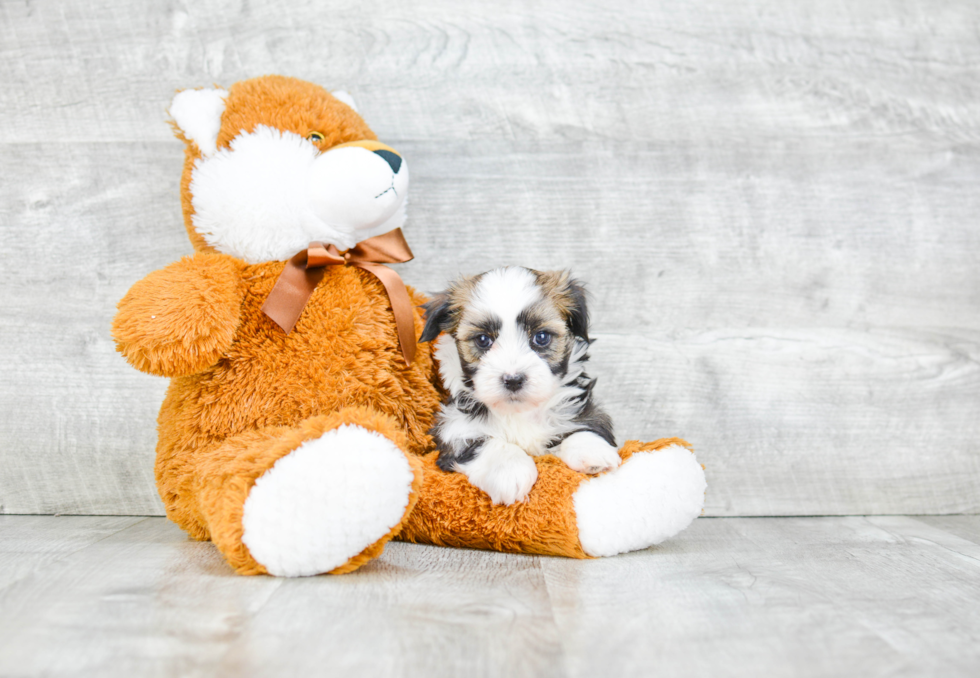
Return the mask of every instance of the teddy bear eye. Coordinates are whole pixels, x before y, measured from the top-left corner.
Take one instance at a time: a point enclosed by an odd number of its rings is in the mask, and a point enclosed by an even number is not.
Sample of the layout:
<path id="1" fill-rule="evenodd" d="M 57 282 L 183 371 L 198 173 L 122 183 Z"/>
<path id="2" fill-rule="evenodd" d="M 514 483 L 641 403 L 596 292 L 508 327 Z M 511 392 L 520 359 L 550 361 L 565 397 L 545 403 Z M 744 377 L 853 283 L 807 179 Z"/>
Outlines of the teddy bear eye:
<path id="1" fill-rule="evenodd" d="M 477 347 L 483 350 L 489 349 L 493 343 L 493 339 L 489 335 L 485 334 L 479 334 L 474 338 L 474 342 Z"/>
<path id="2" fill-rule="evenodd" d="M 308 135 L 307 139 L 315 143 L 319 143 L 325 139 L 324 135 L 321 132 L 313 131 Z"/>

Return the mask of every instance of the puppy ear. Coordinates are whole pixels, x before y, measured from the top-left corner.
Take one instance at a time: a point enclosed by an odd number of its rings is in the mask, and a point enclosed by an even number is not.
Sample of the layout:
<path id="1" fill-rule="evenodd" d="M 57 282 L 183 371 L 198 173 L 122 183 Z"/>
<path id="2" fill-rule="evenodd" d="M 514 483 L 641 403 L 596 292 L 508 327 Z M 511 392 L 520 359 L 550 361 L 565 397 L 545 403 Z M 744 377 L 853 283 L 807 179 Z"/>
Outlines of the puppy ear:
<path id="1" fill-rule="evenodd" d="M 448 291 L 435 294 L 430 301 L 421 306 L 425 311 L 425 325 L 418 343 L 424 343 L 434 340 L 443 331 L 449 329 L 451 321 L 451 299 Z"/>
<path id="2" fill-rule="evenodd" d="M 583 285 L 576 279 L 568 278 L 566 295 L 569 301 L 566 311 L 566 321 L 572 333 L 586 342 L 590 342 L 588 331 L 590 323 L 589 313 L 587 305 L 587 293 Z"/>
<path id="3" fill-rule="evenodd" d="M 589 314 L 587 303 L 587 294 L 583 284 L 571 277 L 568 271 L 549 271 L 547 272 L 537 272 L 538 282 L 545 291 L 553 300 L 572 334 L 588 342 Z"/>

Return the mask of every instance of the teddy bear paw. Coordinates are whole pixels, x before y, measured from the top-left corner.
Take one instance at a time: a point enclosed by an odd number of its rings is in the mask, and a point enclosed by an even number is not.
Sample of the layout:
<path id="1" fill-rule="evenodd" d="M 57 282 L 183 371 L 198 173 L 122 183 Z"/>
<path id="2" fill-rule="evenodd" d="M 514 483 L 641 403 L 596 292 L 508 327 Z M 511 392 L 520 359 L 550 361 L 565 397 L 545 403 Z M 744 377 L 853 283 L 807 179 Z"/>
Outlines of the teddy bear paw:
<path id="1" fill-rule="evenodd" d="M 691 450 L 676 444 L 655 451 L 634 453 L 620 467 L 609 473 L 585 480 L 576 491 L 573 498 L 581 546 L 588 555 L 600 557 L 642 549 L 659 543 L 685 529 L 702 512 L 706 487 L 704 472 Z"/>
<path id="2" fill-rule="evenodd" d="M 256 481 L 245 502 L 242 520 L 244 543 L 253 557 L 271 574 L 279 576 L 306 576 L 328 572 L 342 566 L 390 533 L 401 523 L 409 506 L 414 475 L 405 453 L 387 438 L 359 426 L 344 425 L 306 442 L 279 460 Z"/>

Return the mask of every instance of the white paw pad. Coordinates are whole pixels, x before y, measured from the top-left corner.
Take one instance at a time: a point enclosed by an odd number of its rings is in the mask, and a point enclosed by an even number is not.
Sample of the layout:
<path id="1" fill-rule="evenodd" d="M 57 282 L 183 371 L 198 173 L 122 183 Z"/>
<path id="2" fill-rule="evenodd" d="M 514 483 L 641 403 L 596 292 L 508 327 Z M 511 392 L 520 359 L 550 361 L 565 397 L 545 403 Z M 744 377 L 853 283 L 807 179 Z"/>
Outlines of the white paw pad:
<path id="1" fill-rule="evenodd" d="M 706 485 L 704 471 L 692 453 L 681 445 L 672 445 L 657 451 L 635 453 L 617 469 L 607 474 L 584 481 L 576 491 L 573 497 L 582 548 L 591 556 L 607 556 L 645 548 L 661 542 L 685 529 L 702 512 Z"/>
<path id="2" fill-rule="evenodd" d="M 243 541 L 253 557 L 275 576 L 306 576 L 328 572 L 344 564 L 380 539 L 401 522 L 408 504 L 414 477 L 405 454 L 387 438 L 357 426 L 342 426 L 306 442 L 279 460 L 255 482 L 245 503 L 243 515 Z"/>

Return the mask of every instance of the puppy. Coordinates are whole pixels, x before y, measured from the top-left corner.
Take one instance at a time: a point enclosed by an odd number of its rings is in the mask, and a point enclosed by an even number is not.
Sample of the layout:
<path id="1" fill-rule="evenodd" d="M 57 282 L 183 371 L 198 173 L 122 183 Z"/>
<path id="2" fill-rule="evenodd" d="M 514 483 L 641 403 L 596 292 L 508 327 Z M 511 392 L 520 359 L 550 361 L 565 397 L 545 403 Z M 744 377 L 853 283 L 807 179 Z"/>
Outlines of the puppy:
<path id="1" fill-rule="evenodd" d="M 589 318 L 583 287 L 565 271 L 541 272 L 519 267 L 509 267 L 458 280 L 424 306 L 427 318 L 420 342 L 431 341 L 444 332 L 435 347 L 447 396 L 432 432 L 439 447 L 438 465 L 442 470 L 463 472 L 472 484 L 485 491 L 494 503 L 511 504 L 525 499 L 538 476 L 532 455 L 555 454 L 576 472 L 597 473 L 614 468 L 620 463 L 610 418 L 592 400 L 593 381 L 585 373 L 589 344 Z"/>

